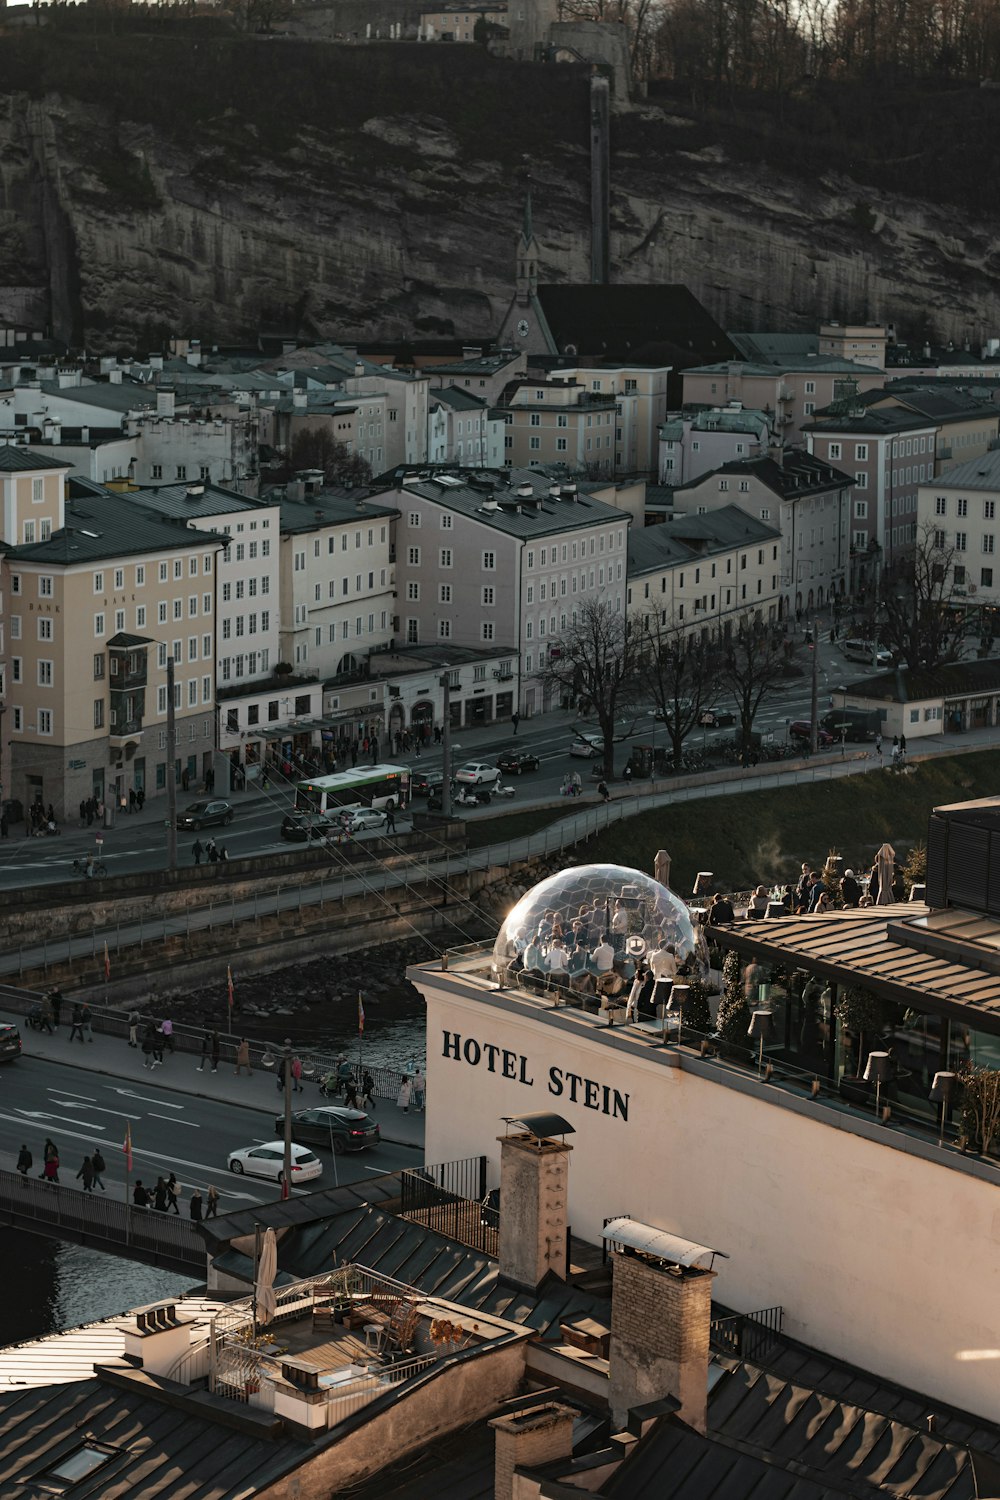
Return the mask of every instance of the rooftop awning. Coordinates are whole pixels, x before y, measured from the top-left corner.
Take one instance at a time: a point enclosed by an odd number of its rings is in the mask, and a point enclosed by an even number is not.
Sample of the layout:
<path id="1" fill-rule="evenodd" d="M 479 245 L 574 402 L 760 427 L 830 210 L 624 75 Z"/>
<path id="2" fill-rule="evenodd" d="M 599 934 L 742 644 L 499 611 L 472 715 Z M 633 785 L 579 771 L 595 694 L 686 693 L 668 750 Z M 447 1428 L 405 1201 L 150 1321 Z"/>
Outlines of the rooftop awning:
<path id="1" fill-rule="evenodd" d="M 660 1229 L 626 1217 L 610 1220 L 603 1229 L 604 1241 L 621 1245 L 654 1257 L 690 1268 L 710 1270 L 716 1255 L 728 1258 L 726 1253 L 688 1241 Z"/>

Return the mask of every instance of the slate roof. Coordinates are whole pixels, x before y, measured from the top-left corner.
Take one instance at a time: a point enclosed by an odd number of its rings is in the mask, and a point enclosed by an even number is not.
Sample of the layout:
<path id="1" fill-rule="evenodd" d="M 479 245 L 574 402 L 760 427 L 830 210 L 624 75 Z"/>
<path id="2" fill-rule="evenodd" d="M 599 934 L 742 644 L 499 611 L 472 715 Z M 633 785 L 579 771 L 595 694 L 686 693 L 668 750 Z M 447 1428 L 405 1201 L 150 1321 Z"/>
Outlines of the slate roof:
<path id="1" fill-rule="evenodd" d="M 374 519 L 392 518 L 400 514 L 395 507 L 377 504 L 364 497 L 364 509 L 359 509 L 359 500 L 365 492 L 358 491 L 342 496 L 320 491 L 301 500 L 284 499 L 280 500 L 280 531 L 284 534 L 314 531 L 330 525 L 355 523 L 361 524 Z"/>
<path id="2" fill-rule="evenodd" d="M 899 383 L 895 383 L 892 390 L 870 391 L 861 397 L 868 405 L 877 405 L 888 397 L 897 401 L 909 409 L 943 424 L 963 422 L 979 417 L 992 416 L 995 421 L 1000 414 L 994 404 L 986 398 L 973 396 L 967 388 L 944 387 L 932 389 L 924 385 L 899 388 Z"/>
<path id="3" fill-rule="evenodd" d="M 735 345 L 688 288 L 682 284 L 638 285 L 540 284 L 536 297 L 558 350 L 566 354 L 571 345 L 577 357 L 604 357 L 625 363 L 636 362 L 690 366 L 696 360 L 736 358 Z"/>
<path id="4" fill-rule="evenodd" d="M 175 1406 L 154 1397 L 125 1377 L 120 1387 L 109 1379 L 94 1378 L 71 1385 L 59 1384 L 0 1394 L 0 1492 L 6 1500 L 36 1500 L 42 1492 L 34 1477 L 80 1448 L 87 1439 L 120 1450 L 110 1463 L 71 1486 L 72 1500 L 129 1500 L 140 1493 L 143 1500 L 239 1500 L 283 1476 L 310 1452 L 304 1443 L 270 1435 L 271 1424 L 244 1422 L 224 1425 L 207 1413 L 201 1417 L 191 1401 Z M 225 1404 L 205 1397 L 204 1404 L 217 1410 Z"/>
<path id="5" fill-rule="evenodd" d="M 995 491 L 1000 487 L 1000 450 L 986 452 L 978 458 L 949 466 L 931 482 L 950 489 L 957 488 L 972 490 Z"/>
<path id="6" fill-rule="evenodd" d="M 870 366 L 836 356 L 815 357 L 807 356 L 801 359 L 787 358 L 777 361 L 737 360 L 735 368 L 738 373 L 745 376 L 759 375 L 775 378 L 784 373 L 796 374 L 809 373 L 846 374 L 876 376 L 881 373 Z M 731 361 L 724 361 L 697 367 L 689 373 L 729 374 Z"/>
<path id="7" fill-rule="evenodd" d="M 196 535 L 133 501 L 131 496 L 97 492 L 66 503 L 65 526 L 54 532 L 49 540 L 10 549 L 9 556 L 12 561 L 30 562 L 50 566 L 68 566 L 181 548 L 204 547 L 207 539 L 214 539 L 214 534 L 198 531 Z M 219 535 L 219 544 L 227 540 Z"/>
<path id="8" fill-rule="evenodd" d="M 805 494 L 820 494 L 831 488 L 842 488 L 853 483 L 852 478 L 831 464 L 802 449 L 787 449 L 781 463 L 768 456 L 732 460 L 675 488 L 675 497 L 696 490 L 718 476 L 739 476 L 754 477 L 781 499 L 794 500 Z"/>
<path id="9" fill-rule="evenodd" d="M 70 463 L 52 458 L 46 454 L 42 456 L 23 447 L 10 444 L 5 444 L 0 447 L 0 472 L 10 473 L 49 470 L 60 468 L 68 469 L 74 466 Z"/>
<path id="10" fill-rule="evenodd" d="M 780 539 L 780 530 L 761 521 L 736 505 L 728 505 L 705 515 L 675 517 L 669 521 L 630 531 L 628 543 L 628 573 L 630 579 L 686 561 L 696 562 L 715 553 L 759 542 Z"/>
<path id="11" fill-rule="evenodd" d="M 818 354 L 819 338 L 817 333 L 760 332 L 756 333 L 729 330 L 727 335 L 745 359 L 779 365 L 789 360 L 795 361 L 804 360 L 810 355 Z"/>
<path id="12" fill-rule="evenodd" d="M 902 432 L 924 429 L 933 424 L 934 420 L 909 411 L 902 407 L 867 407 L 861 409 L 860 404 L 856 411 L 843 414 L 834 414 L 829 407 L 817 413 L 814 421 L 802 424 L 802 432 L 839 433 L 885 437 Z"/>
<path id="13" fill-rule="evenodd" d="M 268 508 L 269 503 L 259 501 L 208 481 L 191 481 L 169 484 L 128 491 L 125 496 L 132 504 L 144 507 L 162 516 L 177 520 L 199 517 L 221 516 L 235 512 L 258 512 Z M 201 494 L 190 494 L 191 488 L 203 490 Z"/>
<path id="14" fill-rule="evenodd" d="M 897 703 L 923 702 L 930 699 L 985 695 L 1000 690 L 1000 657 L 981 660 L 958 662 L 927 669 L 912 669 L 903 667 L 852 683 L 836 690 L 853 696 Z"/>
<path id="15" fill-rule="evenodd" d="M 627 513 L 595 497 L 586 484 L 567 474 L 560 482 L 576 484 L 576 500 L 553 500 L 548 493 L 553 481 L 548 470 L 512 469 L 503 470 L 445 471 L 445 479 L 431 476 L 430 470 L 401 475 L 396 482 L 404 492 L 417 495 L 514 537 L 532 539 L 615 521 L 627 524 L 630 519 Z M 517 486 L 530 483 L 537 506 L 527 503 L 516 495 Z M 498 503 L 497 510 L 484 510 L 484 503 L 492 499 Z M 453 474 L 459 483 L 447 483 L 447 474 Z"/>
<path id="16" fill-rule="evenodd" d="M 56 381 L 41 381 L 40 388 L 48 395 L 74 402 L 100 407 L 123 414 L 134 409 L 156 406 L 156 391 L 153 387 L 124 381 L 120 384 L 104 383 L 85 386 L 62 386 Z"/>
<path id="17" fill-rule="evenodd" d="M 486 404 L 484 399 L 453 385 L 433 391 L 428 398 L 430 403 L 438 402 L 458 410 L 481 410 Z"/>

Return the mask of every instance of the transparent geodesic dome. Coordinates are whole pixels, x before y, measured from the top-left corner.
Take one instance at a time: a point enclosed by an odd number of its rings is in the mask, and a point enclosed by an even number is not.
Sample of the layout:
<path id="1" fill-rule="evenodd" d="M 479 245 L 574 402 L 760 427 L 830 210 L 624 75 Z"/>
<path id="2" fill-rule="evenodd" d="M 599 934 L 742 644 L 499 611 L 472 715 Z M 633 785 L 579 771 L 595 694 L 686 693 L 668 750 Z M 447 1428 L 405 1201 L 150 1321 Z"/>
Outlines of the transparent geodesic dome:
<path id="1" fill-rule="evenodd" d="M 673 946 L 679 965 L 691 960 L 699 973 L 707 972 L 707 948 L 701 929 L 691 916 L 684 901 L 649 875 L 631 868 L 607 864 L 571 867 L 545 879 L 525 893 L 505 918 L 494 945 L 493 972 L 499 974 L 533 942 L 546 947 L 556 932 L 568 948 L 580 940 L 592 948 L 613 932 L 616 954 L 636 962 L 668 943 Z"/>

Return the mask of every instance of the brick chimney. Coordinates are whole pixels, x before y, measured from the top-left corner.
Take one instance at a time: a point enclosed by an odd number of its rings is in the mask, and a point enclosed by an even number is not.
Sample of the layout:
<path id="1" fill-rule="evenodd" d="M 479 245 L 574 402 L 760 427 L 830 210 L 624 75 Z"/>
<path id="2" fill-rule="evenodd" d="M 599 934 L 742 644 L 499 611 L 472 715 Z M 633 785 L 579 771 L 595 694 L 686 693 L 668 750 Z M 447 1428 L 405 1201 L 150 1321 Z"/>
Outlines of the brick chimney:
<path id="1" fill-rule="evenodd" d="M 496 1432 L 494 1500 L 527 1500 L 528 1495 L 538 1495 L 538 1487 L 528 1482 L 519 1483 L 518 1469 L 536 1467 L 572 1455 L 574 1410 L 554 1402 L 546 1402 L 490 1421 L 489 1426 Z"/>
<path id="2" fill-rule="evenodd" d="M 630 1410 L 670 1395 L 680 1402 L 678 1418 L 704 1434 L 707 1420 L 707 1388 L 713 1271 L 693 1266 L 674 1264 L 625 1249 L 612 1254 L 613 1282 L 609 1401 L 615 1423 L 624 1427 Z"/>
<path id="3" fill-rule="evenodd" d="M 565 1279 L 569 1156 L 573 1148 L 565 1143 L 528 1133 L 500 1137 L 501 1169 L 499 1221 L 499 1273 L 502 1280 L 533 1292 L 550 1271 Z"/>

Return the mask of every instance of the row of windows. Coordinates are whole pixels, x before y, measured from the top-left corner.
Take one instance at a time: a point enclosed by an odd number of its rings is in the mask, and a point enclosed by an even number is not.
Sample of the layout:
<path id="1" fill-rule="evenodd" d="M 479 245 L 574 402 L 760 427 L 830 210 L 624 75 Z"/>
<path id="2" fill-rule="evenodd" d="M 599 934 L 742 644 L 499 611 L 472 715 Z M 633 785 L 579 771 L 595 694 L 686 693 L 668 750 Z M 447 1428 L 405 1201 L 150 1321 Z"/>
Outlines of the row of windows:
<path id="1" fill-rule="evenodd" d="M 981 543 L 981 551 L 986 555 L 993 555 L 995 551 L 995 535 L 992 533 L 982 534 Z M 955 551 L 964 552 L 968 550 L 968 534 L 962 530 L 955 533 Z M 943 530 L 937 529 L 934 533 L 934 544 L 936 548 L 943 549 L 947 544 L 947 535 Z"/>
<path id="2" fill-rule="evenodd" d="M 199 702 L 199 678 L 193 677 L 187 681 L 186 690 L 184 684 L 175 682 L 174 687 L 174 710 L 182 709 L 186 698 L 187 707 L 197 707 Z M 212 700 L 212 680 L 210 676 L 205 676 L 200 679 L 202 704 L 210 704 Z M 157 688 L 157 714 L 161 716 L 167 714 L 167 687 L 163 685 Z"/>
<path id="3" fill-rule="evenodd" d="M 451 513 L 447 512 L 442 512 L 440 516 L 440 529 L 452 529 L 453 521 L 453 517 Z M 411 528 L 420 529 L 421 523 L 421 512 L 410 512 L 408 516 L 408 523 Z"/>
<path id="4" fill-rule="evenodd" d="M 489 607 L 496 603 L 496 592 L 494 586 L 490 585 L 481 586 L 481 605 Z M 418 602 L 421 598 L 421 591 L 422 585 L 417 581 L 408 581 L 407 586 L 407 600 L 411 602 Z M 452 600 L 452 584 L 438 584 L 438 603 L 450 604 Z"/>
<path id="5" fill-rule="evenodd" d="M 270 611 L 262 611 L 259 616 L 256 612 L 252 612 L 245 616 L 241 614 L 236 616 L 235 619 L 225 618 L 222 623 L 222 640 L 229 640 L 234 634 L 238 638 L 245 634 L 252 635 L 258 633 L 258 619 L 261 633 L 266 633 L 270 628 Z"/>
<path id="6" fill-rule="evenodd" d="M 982 502 L 984 520 L 994 520 L 996 516 L 996 499 L 987 499 Z M 936 496 L 935 501 L 935 516 L 944 516 L 948 514 L 948 499 L 944 496 Z M 956 515 L 960 518 L 968 517 L 968 499 L 964 497 L 956 497 Z"/>
<path id="7" fill-rule="evenodd" d="M 439 552 L 438 562 L 440 567 L 449 568 L 453 567 L 454 557 L 453 548 L 441 548 Z M 481 566 L 483 570 L 491 571 L 496 569 L 496 553 L 491 550 L 486 550 L 481 555 Z M 421 560 L 421 547 L 412 545 L 408 550 L 408 565 L 419 568 Z"/>
<path id="8" fill-rule="evenodd" d="M 185 618 L 183 598 L 177 598 L 172 601 L 172 609 L 166 601 L 158 601 L 156 624 L 165 625 L 171 619 L 176 622 Z M 104 610 L 94 615 L 94 637 L 100 639 L 106 635 L 108 616 Z M 113 612 L 113 635 L 126 630 L 126 610 L 122 608 Z M 148 628 L 148 614 L 146 606 L 137 606 L 135 610 L 135 629 L 140 630 Z M 199 600 L 197 595 L 190 595 L 187 601 L 187 618 L 197 618 L 199 613 Z M 205 593 L 201 598 L 201 615 L 208 616 L 212 614 L 213 600 L 212 593 Z M 39 620 L 39 627 L 44 622 Z"/>
<path id="9" fill-rule="evenodd" d="M 254 578 L 235 580 L 235 584 L 229 581 L 224 582 L 222 586 L 222 599 L 224 604 L 232 601 L 235 587 L 235 599 L 240 600 L 244 598 L 246 592 L 246 597 L 256 597 L 258 590 L 258 580 Z M 261 595 L 268 595 L 270 591 L 270 579 L 268 575 L 263 575 L 259 581 L 259 591 Z"/>
<path id="10" fill-rule="evenodd" d="M 258 651 L 251 651 L 245 654 L 238 654 L 234 657 L 222 657 L 220 675 L 222 681 L 238 680 L 246 676 L 252 677 L 269 671 L 269 649 L 265 649 Z"/>
<path id="11" fill-rule="evenodd" d="M 242 563 L 247 560 L 256 560 L 258 556 L 258 545 L 260 558 L 268 558 L 270 554 L 270 542 L 267 538 L 260 542 L 252 541 L 248 543 L 237 542 L 234 549 L 230 549 L 230 554 L 226 554 L 225 561 L 237 564 Z M 225 528 L 227 534 L 231 528 Z"/>
<path id="12" fill-rule="evenodd" d="M 492 642 L 495 638 L 495 627 L 493 621 L 481 621 L 479 639 L 484 642 Z M 438 639 L 447 640 L 452 638 L 452 621 L 448 619 L 438 619 Z M 411 618 L 407 623 L 407 643 L 416 643 L 419 638 L 419 623 Z"/>
<path id="13" fill-rule="evenodd" d="M 965 586 L 968 582 L 968 571 L 964 565 L 955 565 L 953 571 L 953 579 L 956 586 Z M 993 571 L 992 567 L 980 569 L 980 588 L 993 588 Z"/>
<path id="14" fill-rule="evenodd" d="M 109 570 L 96 570 L 93 576 L 93 591 L 95 595 L 103 595 L 106 591 L 106 584 L 110 577 L 114 592 L 125 588 L 125 568 Z M 175 581 L 184 578 L 184 558 L 176 557 L 171 564 L 162 560 L 158 565 L 158 580 L 162 583 L 167 582 L 171 574 Z M 146 585 L 147 564 L 139 564 L 134 567 L 134 586 L 138 588 Z M 213 554 L 207 553 L 201 557 L 201 571 L 204 576 L 210 576 L 213 570 Z M 199 557 L 193 554 L 188 557 L 188 577 L 194 577 L 199 575 Z"/>
<path id="15" fill-rule="evenodd" d="M 538 560 L 540 568 L 555 565 L 559 559 L 563 563 L 588 556 L 588 539 L 584 538 L 582 542 L 554 544 L 550 547 L 541 547 L 538 553 Z M 605 549 L 605 533 L 601 532 L 597 538 L 589 536 L 589 556 L 594 557 L 596 553 L 603 553 Z M 607 532 L 607 551 L 613 551 L 616 545 L 619 550 L 624 547 L 624 531 L 620 529 L 617 533 Z M 530 571 L 535 568 L 536 552 L 530 548 L 526 555 L 526 568 Z"/>

